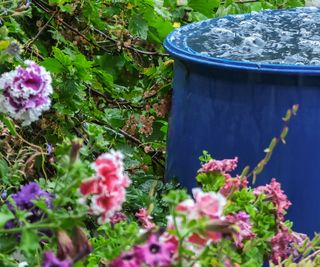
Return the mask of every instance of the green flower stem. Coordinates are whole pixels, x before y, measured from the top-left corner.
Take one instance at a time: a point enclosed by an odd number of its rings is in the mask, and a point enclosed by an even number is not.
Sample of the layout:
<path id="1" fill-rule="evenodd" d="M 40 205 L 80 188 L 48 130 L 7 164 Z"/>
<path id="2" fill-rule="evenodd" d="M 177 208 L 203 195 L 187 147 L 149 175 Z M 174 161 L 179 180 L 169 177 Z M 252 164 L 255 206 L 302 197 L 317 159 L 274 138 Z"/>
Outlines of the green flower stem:
<path id="1" fill-rule="evenodd" d="M 51 224 L 35 224 L 29 225 L 22 227 L 13 228 L 7 229 L 0 229 L 0 234 L 12 233 L 21 232 L 24 230 L 42 229 L 55 229 L 59 228 L 59 226 L 58 224 L 54 224 L 50 223 Z"/>

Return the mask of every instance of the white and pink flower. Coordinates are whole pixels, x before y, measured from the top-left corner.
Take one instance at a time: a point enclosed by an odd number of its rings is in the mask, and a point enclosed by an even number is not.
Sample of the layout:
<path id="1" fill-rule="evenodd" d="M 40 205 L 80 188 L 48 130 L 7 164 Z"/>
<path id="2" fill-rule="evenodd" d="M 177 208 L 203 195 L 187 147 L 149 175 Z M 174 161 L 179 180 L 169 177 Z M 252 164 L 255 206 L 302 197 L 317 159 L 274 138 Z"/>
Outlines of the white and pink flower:
<path id="1" fill-rule="evenodd" d="M 0 111 L 7 114 L 14 119 L 21 120 L 23 125 L 28 125 L 32 122 L 37 120 L 42 113 L 50 108 L 51 102 L 49 97 L 52 93 L 53 90 L 51 84 L 52 81 L 50 73 L 33 61 L 27 60 L 24 62 L 27 66 L 26 68 L 19 66 L 14 70 L 3 74 L 0 77 L 0 91 L 3 91 L 0 95 Z"/>
<path id="2" fill-rule="evenodd" d="M 93 166 L 96 172 L 94 176 L 82 182 L 79 189 L 80 192 L 84 197 L 81 202 L 85 203 L 88 197 L 92 195 L 90 209 L 91 213 L 100 216 L 99 223 L 104 223 L 108 221 L 118 212 L 122 209 L 122 205 L 125 200 L 126 194 L 126 189 L 130 184 L 130 178 L 124 173 L 123 158 L 122 153 L 111 150 L 112 152 L 104 154 L 97 158 Z"/>
<path id="3" fill-rule="evenodd" d="M 187 199 L 177 205 L 176 210 L 180 212 L 186 216 L 187 220 L 197 220 L 205 217 L 211 222 L 223 222 L 224 219 L 223 214 L 223 210 L 226 203 L 226 198 L 219 193 L 211 192 L 204 192 L 199 188 L 195 188 L 192 190 L 194 199 Z M 208 242 L 218 242 L 222 237 L 222 233 L 208 230 L 204 233 L 206 234 L 193 233 L 188 237 L 188 241 L 193 244 L 201 246 L 205 246 Z M 179 217 L 175 219 L 180 231 L 183 230 L 183 225 L 182 221 Z M 174 228 L 173 219 L 170 215 L 168 218 L 168 228 Z"/>

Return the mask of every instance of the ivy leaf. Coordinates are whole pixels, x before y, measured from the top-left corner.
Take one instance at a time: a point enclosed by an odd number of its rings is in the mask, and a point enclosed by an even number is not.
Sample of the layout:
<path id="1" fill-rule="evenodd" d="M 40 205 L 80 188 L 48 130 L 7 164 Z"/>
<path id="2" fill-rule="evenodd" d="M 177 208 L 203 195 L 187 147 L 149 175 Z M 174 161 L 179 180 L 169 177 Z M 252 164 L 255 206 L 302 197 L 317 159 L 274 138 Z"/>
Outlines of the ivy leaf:
<path id="1" fill-rule="evenodd" d="M 140 15 L 138 14 L 134 14 L 136 15 L 133 15 L 129 22 L 129 30 L 132 34 L 145 40 L 146 38 L 147 40 L 148 30 L 149 29 L 148 26 L 147 21 Z"/>
<path id="2" fill-rule="evenodd" d="M 220 4 L 220 0 L 190 0 L 189 3 L 189 7 L 194 8 L 192 9 L 203 14 L 208 17 L 212 17 L 213 15 L 213 10 L 214 8 L 218 8 Z"/>

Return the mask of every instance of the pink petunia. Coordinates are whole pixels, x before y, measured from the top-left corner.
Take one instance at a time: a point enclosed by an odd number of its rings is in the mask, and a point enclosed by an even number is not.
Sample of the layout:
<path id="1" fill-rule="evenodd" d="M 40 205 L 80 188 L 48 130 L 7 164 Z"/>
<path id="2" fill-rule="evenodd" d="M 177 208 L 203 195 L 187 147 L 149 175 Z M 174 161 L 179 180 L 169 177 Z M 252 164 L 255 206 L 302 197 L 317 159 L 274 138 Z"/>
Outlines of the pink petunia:
<path id="1" fill-rule="evenodd" d="M 124 173 L 123 156 L 120 152 L 112 151 L 110 153 L 106 153 L 98 157 L 93 165 L 96 172 L 94 176 L 83 181 L 79 187 L 79 191 L 83 196 L 82 202 L 86 202 L 87 198 L 91 196 L 91 200 L 90 211 L 94 214 L 100 216 L 99 223 L 104 223 L 110 220 L 115 214 L 121 210 L 123 202 L 125 201 L 126 189 L 130 184 L 130 178 Z"/>
<path id="2" fill-rule="evenodd" d="M 152 234 L 149 238 L 147 242 L 143 245 L 137 246 L 134 249 L 136 257 L 140 258 L 144 264 L 150 267 L 170 267 L 173 261 L 173 257 L 177 249 L 176 245 L 171 242 L 161 242 L 156 234 Z"/>
<path id="3" fill-rule="evenodd" d="M 219 193 L 211 192 L 204 192 L 199 188 L 195 188 L 191 191 L 193 192 L 194 199 L 187 199 L 180 203 L 176 206 L 176 210 L 180 212 L 185 215 L 188 220 L 197 220 L 205 217 L 211 222 L 215 222 L 223 220 L 223 209 L 226 203 L 226 199 Z M 210 242 L 218 242 L 222 237 L 222 233 L 208 230 L 201 234 L 197 233 L 191 233 L 187 240 L 191 243 L 198 245 L 203 246 Z M 168 219 L 168 228 L 174 229 L 173 218 L 169 216 Z M 179 221 L 178 217 L 178 227 L 183 227 Z"/>
<path id="4" fill-rule="evenodd" d="M 110 263 L 109 267 L 138 267 L 142 266 L 142 264 L 141 259 L 136 256 L 134 252 L 125 252 L 115 259 Z"/>
<path id="5" fill-rule="evenodd" d="M 222 215 L 223 209 L 226 203 L 226 201 L 224 197 L 219 193 L 211 192 L 204 192 L 199 188 L 194 188 L 192 191 L 193 195 L 195 199 L 195 207 L 194 207 L 196 211 L 199 215 L 199 217 L 205 216 L 211 219 L 220 219 Z"/>

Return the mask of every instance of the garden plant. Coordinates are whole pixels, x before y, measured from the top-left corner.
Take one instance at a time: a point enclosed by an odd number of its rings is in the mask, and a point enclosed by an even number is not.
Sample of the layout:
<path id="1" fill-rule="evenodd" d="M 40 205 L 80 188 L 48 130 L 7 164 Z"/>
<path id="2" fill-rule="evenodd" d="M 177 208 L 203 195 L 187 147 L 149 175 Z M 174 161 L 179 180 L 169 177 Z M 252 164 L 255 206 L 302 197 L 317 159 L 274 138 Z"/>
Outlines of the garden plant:
<path id="1" fill-rule="evenodd" d="M 298 111 L 298 103 L 293 103 L 283 118 L 283 128 L 277 137 L 270 136 L 271 142 L 263 159 L 257 159 L 257 165 L 238 170 L 236 154 L 234 159 L 216 159 L 205 151 L 199 158 L 199 170 L 195 178 L 200 185 L 189 194 L 174 180 L 164 181 L 166 135 L 170 105 L 173 61 L 162 47 L 163 40 L 173 29 L 188 23 L 213 17 L 261 10 L 296 7 L 305 5 L 299 0 L 250 1 L 218 0 L 0 0 L 0 262 L 0 266 L 87 267 L 100 266 L 234 266 L 258 267 L 269 261 L 270 266 L 320 266 L 320 236 L 316 234 L 312 238 L 294 231 L 294 223 L 285 219 L 286 212 L 292 204 L 275 178 L 270 177 L 270 184 L 256 187 L 254 183 L 266 164 L 272 164 L 272 154 L 278 145 L 285 142 L 289 122 Z"/>

